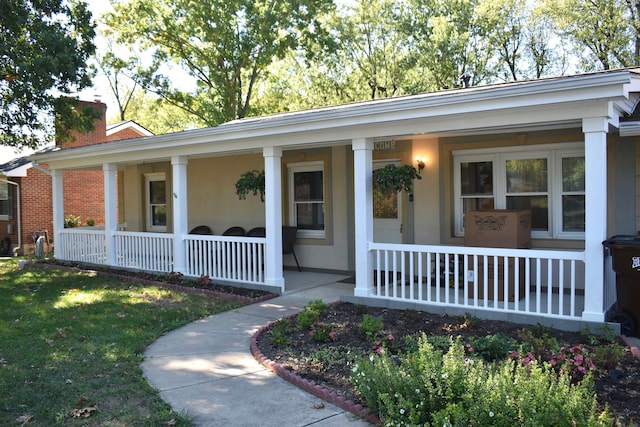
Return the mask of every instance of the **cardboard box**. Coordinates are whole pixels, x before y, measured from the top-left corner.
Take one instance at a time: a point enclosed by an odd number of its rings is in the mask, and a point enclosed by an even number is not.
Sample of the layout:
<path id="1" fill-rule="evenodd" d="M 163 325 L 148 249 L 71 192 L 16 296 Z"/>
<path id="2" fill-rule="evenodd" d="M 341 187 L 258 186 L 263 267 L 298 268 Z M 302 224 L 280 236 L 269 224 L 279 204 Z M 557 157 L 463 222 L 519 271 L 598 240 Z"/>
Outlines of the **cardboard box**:
<path id="1" fill-rule="evenodd" d="M 515 281 L 516 277 L 515 266 L 515 258 L 507 258 L 508 274 L 508 302 L 515 302 Z M 487 259 L 487 297 L 489 301 L 493 301 L 495 297 L 494 278 L 494 273 L 495 269 L 494 262 L 494 257 L 490 256 Z M 478 262 L 477 270 L 474 275 L 478 290 L 477 289 L 478 300 L 484 300 L 484 273 L 485 269 L 484 262 L 484 257 L 479 257 Z M 500 257 L 497 264 L 498 288 L 498 293 L 497 297 L 498 301 L 504 301 L 505 297 L 504 262 L 504 258 Z M 521 299 L 525 297 L 525 264 L 524 259 L 519 259 L 518 264 L 518 292 L 518 298 Z M 468 297 L 473 298 L 475 294 L 473 281 L 468 281 Z M 469 269 L 474 270 L 471 259 L 469 262 Z"/>
<path id="2" fill-rule="evenodd" d="M 464 218 L 465 240 L 465 246 L 482 247 L 521 248 L 531 248 L 531 210 L 482 210 L 480 211 L 467 211 Z"/>

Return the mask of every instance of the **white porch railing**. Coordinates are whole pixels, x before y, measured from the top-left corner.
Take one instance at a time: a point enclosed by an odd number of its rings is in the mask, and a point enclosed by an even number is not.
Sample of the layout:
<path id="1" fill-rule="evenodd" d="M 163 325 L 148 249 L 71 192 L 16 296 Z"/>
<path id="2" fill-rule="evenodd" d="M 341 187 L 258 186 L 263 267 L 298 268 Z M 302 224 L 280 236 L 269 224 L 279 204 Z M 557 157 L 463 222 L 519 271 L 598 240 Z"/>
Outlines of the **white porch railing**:
<path id="1" fill-rule="evenodd" d="M 71 261 L 83 262 L 95 264 L 105 264 L 106 258 L 105 231 L 95 228 L 70 228 L 62 230 L 60 237 L 61 241 L 55 243 L 56 257 L 60 259 Z"/>
<path id="2" fill-rule="evenodd" d="M 185 239 L 187 259 L 186 275 L 198 277 L 202 275 L 208 275 L 211 279 L 256 284 L 265 284 L 265 279 L 263 267 L 264 261 L 265 238 L 255 237 L 217 236 L 203 235 L 186 235 Z"/>
<path id="3" fill-rule="evenodd" d="M 584 251 L 485 248 L 450 246 L 370 243 L 369 247 L 373 254 L 375 267 L 373 297 L 434 305 L 538 315 L 554 318 L 580 318 L 584 307 Z"/>
<path id="4" fill-rule="evenodd" d="M 174 235 L 164 233 L 130 232 L 119 231 L 115 233 L 116 265 L 120 267 L 130 268 L 163 273 L 169 273 L 173 271 L 174 259 Z"/>
<path id="5" fill-rule="evenodd" d="M 265 284 L 264 267 L 265 238 L 256 237 L 218 236 L 198 235 L 184 235 L 183 239 L 186 250 L 186 270 L 184 275 L 198 277 L 205 274 L 212 279 L 253 284 Z M 114 233 L 115 239 L 115 267 L 121 267 L 163 273 L 171 273 L 174 267 L 174 234 L 118 231 Z M 63 230 L 60 235 L 61 241 L 56 248 L 56 257 L 64 260 L 106 265 L 107 261 L 105 231 L 97 228 L 76 228 Z"/>

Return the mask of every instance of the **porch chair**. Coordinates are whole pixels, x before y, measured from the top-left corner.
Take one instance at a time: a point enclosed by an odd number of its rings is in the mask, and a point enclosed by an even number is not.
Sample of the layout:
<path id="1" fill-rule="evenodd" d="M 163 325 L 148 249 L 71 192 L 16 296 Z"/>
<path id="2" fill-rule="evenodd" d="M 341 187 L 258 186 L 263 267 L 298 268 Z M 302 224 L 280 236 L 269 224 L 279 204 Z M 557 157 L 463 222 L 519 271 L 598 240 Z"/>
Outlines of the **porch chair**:
<path id="1" fill-rule="evenodd" d="M 294 249 L 295 244 L 297 235 L 297 227 L 293 226 L 282 226 L 282 251 L 284 255 L 293 254 L 297 267 L 298 271 L 301 271 Z"/>
<path id="2" fill-rule="evenodd" d="M 223 236 L 245 236 L 245 232 L 244 228 L 237 226 L 233 226 L 224 231 Z"/>
<path id="3" fill-rule="evenodd" d="M 213 232 L 210 227 L 209 227 L 205 225 L 199 225 L 192 229 L 189 233 L 189 234 L 202 235 L 211 235 L 214 233 Z"/>
<path id="4" fill-rule="evenodd" d="M 247 238 L 248 237 L 266 237 L 266 231 L 265 227 L 255 227 L 251 229 L 246 233 Z"/>

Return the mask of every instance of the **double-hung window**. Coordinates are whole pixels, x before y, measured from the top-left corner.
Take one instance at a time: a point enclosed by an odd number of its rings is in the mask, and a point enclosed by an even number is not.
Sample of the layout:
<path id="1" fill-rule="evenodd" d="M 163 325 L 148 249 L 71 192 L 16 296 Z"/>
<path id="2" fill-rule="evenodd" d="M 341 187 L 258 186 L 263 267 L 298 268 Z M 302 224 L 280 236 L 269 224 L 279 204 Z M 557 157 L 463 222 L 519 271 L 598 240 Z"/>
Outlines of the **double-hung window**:
<path id="1" fill-rule="evenodd" d="M 8 183 L 4 182 L 0 182 L 0 219 L 12 219 L 13 215 L 12 190 L 11 187 Z"/>
<path id="2" fill-rule="evenodd" d="M 164 173 L 152 173 L 145 175 L 146 187 L 146 202 L 147 230 L 155 232 L 167 232 L 167 204 L 166 179 Z"/>
<path id="3" fill-rule="evenodd" d="M 291 224 L 297 226 L 298 230 L 298 236 L 305 238 L 325 238 L 325 233 L 324 162 L 321 161 L 317 162 L 291 163 L 288 166 L 289 197 L 290 203 L 290 218 Z"/>
<path id="4" fill-rule="evenodd" d="M 541 146 L 517 147 L 471 150 L 462 150 L 454 152 L 454 195 L 455 235 L 464 236 L 463 221 L 465 212 L 471 210 L 494 209 L 529 209 L 532 213 L 532 236 L 538 238 L 583 238 L 585 229 L 585 164 L 584 151 L 579 144 L 560 144 L 552 148 Z"/>

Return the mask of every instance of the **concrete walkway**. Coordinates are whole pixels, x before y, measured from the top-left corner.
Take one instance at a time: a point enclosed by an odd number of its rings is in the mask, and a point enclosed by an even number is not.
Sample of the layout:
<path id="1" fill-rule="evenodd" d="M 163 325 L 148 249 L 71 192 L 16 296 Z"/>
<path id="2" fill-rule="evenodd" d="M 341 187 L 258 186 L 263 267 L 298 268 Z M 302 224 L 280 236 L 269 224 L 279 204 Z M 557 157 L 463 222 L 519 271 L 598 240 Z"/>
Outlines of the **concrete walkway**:
<path id="1" fill-rule="evenodd" d="M 328 303 L 353 293 L 353 285 L 336 282 L 346 276 L 287 272 L 287 283 L 295 283 L 296 289 L 274 299 L 205 318 L 173 331 L 159 339 L 146 350 L 144 361 L 141 366 L 146 379 L 175 410 L 191 418 L 199 426 L 223 426 L 298 427 L 307 426 L 330 427 L 359 427 L 372 425 L 367 422 L 336 406 L 323 401 L 280 378 L 259 364 L 250 353 L 250 338 L 259 328 L 272 321 L 300 311 L 312 300 L 321 299 Z"/>

